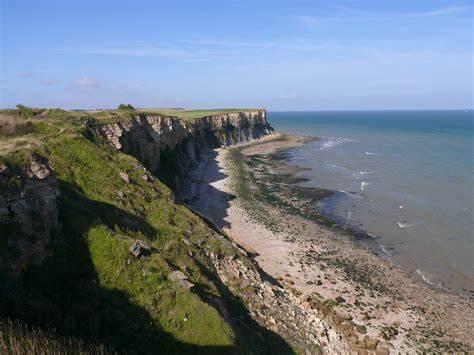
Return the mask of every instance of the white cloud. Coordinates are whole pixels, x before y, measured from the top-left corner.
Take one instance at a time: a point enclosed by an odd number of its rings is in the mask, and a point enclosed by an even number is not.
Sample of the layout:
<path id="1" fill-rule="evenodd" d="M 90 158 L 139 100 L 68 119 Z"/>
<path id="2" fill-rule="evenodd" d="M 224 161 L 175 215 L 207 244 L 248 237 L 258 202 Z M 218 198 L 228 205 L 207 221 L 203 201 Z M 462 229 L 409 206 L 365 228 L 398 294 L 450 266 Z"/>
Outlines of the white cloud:
<path id="1" fill-rule="evenodd" d="M 166 45 L 155 46 L 153 45 L 132 45 L 128 46 L 122 45 L 117 46 L 105 47 L 101 46 L 100 48 L 90 47 L 66 48 L 61 50 L 66 51 L 64 52 L 92 55 L 130 56 L 137 57 L 157 57 L 177 59 L 191 61 L 204 61 L 210 59 L 210 54 L 203 52 L 196 52 L 196 50 Z"/>
<path id="2" fill-rule="evenodd" d="M 49 73 L 61 71 L 63 69 L 59 68 L 46 68 L 42 69 L 26 70 L 18 72 L 15 75 L 18 77 L 26 78 L 35 77 L 40 77 L 44 75 Z"/>
<path id="3" fill-rule="evenodd" d="M 36 74 L 35 73 L 31 71 L 22 71 L 24 72 L 20 72 L 16 73 L 16 76 L 19 77 L 25 78 L 32 77 Z"/>
<path id="4" fill-rule="evenodd" d="M 287 94 L 280 94 L 279 97 L 281 99 L 293 99 L 297 98 L 297 95 L 294 93 L 291 93 Z"/>
<path id="5" fill-rule="evenodd" d="M 406 14 L 407 16 L 414 17 L 426 17 L 439 16 L 448 15 L 464 11 L 469 9 L 468 7 L 460 6 L 450 6 L 452 7 L 448 7 L 434 10 L 430 11 L 414 13 Z"/>
<path id="6" fill-rule="evenodd" d="M 67 88 L 84 90 L 91 89 L 98 87 L 99 85 L 98 81 L 95 78 L 91 77 L 82 77 L 72 82 L 72 84 Z"/>
<path id="7" fill-rule="evenodd" d="M 203 46 L 224 47 L 255 47 L 258 45 L 254 43 L 244 42 L 243 42 L 228 40 L 223 40 L 205 39 L 202 39 L 198 40 L 184 40 L 180 42 L 186 44 L 187 44 L 195 46 Z"/>
<path id="8" fill-rule="evenodd" d="M 50 79 L 52 80 L 45 79 L 47 80 L 41 80 L 40 83 L 41 85 L 48 86 L 53 86 L 61 82 L 58 80 Z"/>
<path id="9" fill-rule="evenodd" d="M 418 12 L 400 12 L 374 11 L 348 7 L 336 6 L 334 12 L 329 16 L 323 16 L 325 15 L 318 16 L 302 15 L 296 17 L 296 21 L 308 29 L 313 30 L 319 27 L 324 23 L 328 22 L 348 20 L 366 20 L 395 17 L 425 17 L 446 16 L 468 11 L 472 11 L 473 7 L 463 6 L 452 6 L 436 9 Z"/>

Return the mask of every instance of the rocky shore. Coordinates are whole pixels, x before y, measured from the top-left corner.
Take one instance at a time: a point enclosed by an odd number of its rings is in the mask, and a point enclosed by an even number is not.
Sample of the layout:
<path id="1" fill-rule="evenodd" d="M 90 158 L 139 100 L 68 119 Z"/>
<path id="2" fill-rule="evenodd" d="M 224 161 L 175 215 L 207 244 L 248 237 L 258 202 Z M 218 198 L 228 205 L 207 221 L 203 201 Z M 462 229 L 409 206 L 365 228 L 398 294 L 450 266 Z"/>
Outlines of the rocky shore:
<path id="1" fill-rule="evenodd" d="M 445 352 L 451 351 L 470 352 L 473 348 L 473 303 L 471 299 L 432 288 L 414 279 L 407 273 L 377 256 L 375 251 L 355 241 L 353 235 L 339 229 L 328 219 L 317 214 L 311 207 L 315 200 L 332 194 L 328 190 L 300 188 L 293 185 L 299 180 L 293 175 L 301 168 L 286 164 L 285 151 L 305 143 L 308 138 L 273 135 L 251 145 L 220 149 L 203 157 L 193 179 L 194 197 L 189 202 L 192 208 L 206 216 L 249 254 L 253 255 L 258 265 L 273 281 L 262 280 L 261 276 L 247 273 L 244 266 L 238 265 L 232 260 L 212 259 L 222 279 L 239 279 L 239 288 L 232 290 L 249 302 L 248 307 L 257 321 L 289 341 L 310 352 L 318 347 L 326 352 L 384 353 L 422 351 Z"/>

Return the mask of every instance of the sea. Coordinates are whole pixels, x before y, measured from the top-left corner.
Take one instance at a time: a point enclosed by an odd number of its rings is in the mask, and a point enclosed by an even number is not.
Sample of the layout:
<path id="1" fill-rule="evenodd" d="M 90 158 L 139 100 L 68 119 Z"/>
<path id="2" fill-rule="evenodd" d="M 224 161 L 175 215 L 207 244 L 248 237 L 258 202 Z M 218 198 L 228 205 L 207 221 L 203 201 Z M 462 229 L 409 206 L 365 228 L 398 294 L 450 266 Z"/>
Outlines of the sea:
<path id="1" fill-rule="evenodd" d="M 439 110 L 435 111 L 355 111 L 269 112 L 268 117 L 270 123 L 280 132 L 321 138 L 289 152 L 289 163 L 306 168 L 299 174 L 307 180 L 301 185 L 329 189 L 336 191 L 331 197 L 319 201 L 313 206 L 319 212 L 331 218 L 344 228 L 364 231 L 380 246 L 382 256 L 388 258 L 425 282 L 459 292 L 472 292 L 474 285 L 474 112 L 470 110 Z"/>

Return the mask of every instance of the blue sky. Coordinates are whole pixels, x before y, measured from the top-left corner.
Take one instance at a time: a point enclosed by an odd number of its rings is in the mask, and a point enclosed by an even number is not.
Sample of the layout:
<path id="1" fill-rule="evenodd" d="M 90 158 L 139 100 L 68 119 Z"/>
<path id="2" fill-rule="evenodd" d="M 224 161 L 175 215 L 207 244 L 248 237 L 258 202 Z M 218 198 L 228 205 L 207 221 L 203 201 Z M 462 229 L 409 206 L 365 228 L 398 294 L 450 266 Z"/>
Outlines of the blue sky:
<path id="1" fill-rule="evenodd" d="M 13 107 L 18 103 L 34 106 L 76 108 L 115 107 L 122 101 L 140 107 L 265 107 L 271 110 L 387 109 L 473 108 L 473 1 L 404 0 L 342 1 L 176 0 L 172 1 L 118 0 L 0 0 L 0 107 Z"/>

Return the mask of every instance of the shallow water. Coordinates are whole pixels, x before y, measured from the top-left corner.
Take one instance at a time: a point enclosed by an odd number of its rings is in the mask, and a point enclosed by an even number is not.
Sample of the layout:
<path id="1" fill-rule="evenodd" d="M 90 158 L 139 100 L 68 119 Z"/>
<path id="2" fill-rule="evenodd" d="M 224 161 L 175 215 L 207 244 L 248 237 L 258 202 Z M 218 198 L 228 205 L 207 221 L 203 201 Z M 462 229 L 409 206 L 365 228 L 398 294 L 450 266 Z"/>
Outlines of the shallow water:
<path id="1" fill-rule="evenodd" d="M 341 223 L 362 228 L 372 235 L 380 237 L 381 245 L 386 255 L 430 283 L 440 284 L 458 290 L 463 288 L 474 289 L 474 245 L 473 241 L 474 219 L 474 142 L 473 111 L 390 111 L 346 112 L 269 112 L 268 117 L 272 125 L 281 132 L 318 136 L 323 139 L 305 145 L 291 152 L 290 162 L 312 169 L 302 172 L 302 176 L 310 180 L 302 185 L 331 189 L 339 191 L 333 197 L 320 201 L 315 207 Z"/>

